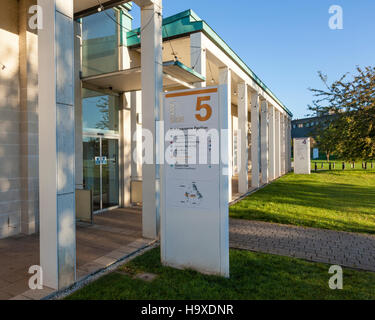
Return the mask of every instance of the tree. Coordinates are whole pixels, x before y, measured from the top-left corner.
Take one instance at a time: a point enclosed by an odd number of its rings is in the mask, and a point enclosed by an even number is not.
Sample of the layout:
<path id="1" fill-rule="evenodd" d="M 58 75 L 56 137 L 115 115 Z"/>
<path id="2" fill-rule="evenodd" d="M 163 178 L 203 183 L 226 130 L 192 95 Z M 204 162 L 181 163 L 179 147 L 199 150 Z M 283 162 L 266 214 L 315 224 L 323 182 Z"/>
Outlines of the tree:
<path id="1" fill-rule="evenodd" d="M 375 67 L 367 67 L 363 68 L 357 67 L 355 75 L 346 74 L 336 81 L 329 85 L 326 76 L 320 72 L 318 73 L 325 86 L 325 90 L 317 89 L 310 89 L 314 95 L 313 105 L 308 108 L 312 111 L 319 115 L 335 115 L 329 125 L 323 130 L 322 128 L 318 129 L 317 135 L 320 133 L 319 143 L 323 146 L 328 146 L 336 153 L 345 160 L 350 160 L 352 161 L 360 159 L 365 160 L 375 159 Z M 321 133 L 326 130 L 326 133 Z"/>
<path id="2" fill-rule="evenodd" d="M 335 121 L 327 120 L 316 127 L 316 129 L 314 133 L 314 137 L 318 148 L 325 153 L 327 161 L 329 161 L 332 154 L 337 153 L 338 130 Z"/>

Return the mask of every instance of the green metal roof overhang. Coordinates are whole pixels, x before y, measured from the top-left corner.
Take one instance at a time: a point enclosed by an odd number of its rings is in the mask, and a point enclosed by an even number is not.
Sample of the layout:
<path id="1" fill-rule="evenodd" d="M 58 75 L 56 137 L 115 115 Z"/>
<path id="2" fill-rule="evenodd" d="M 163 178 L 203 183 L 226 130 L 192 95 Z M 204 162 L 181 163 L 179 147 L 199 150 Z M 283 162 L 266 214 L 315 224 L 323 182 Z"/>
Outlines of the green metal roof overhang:
<path id="1" fill-rule="evenodd" d="M 134 91 L 138 91 L 142 89 L 141 80 L 141 67 L 136 67 L 134 68 L 108 73 L 85 77 L 82 78 L 82 86 L 87 89 L 101 91 L 109 91 L 117 93 L 129 92 Z M 163 62 L 163 90 L 176 90 L 190 88 L 194 88 L 193 83 L 203 82 L 207 79 L 200 74 L 178 61 Z"/>
<path id="2" fill-rule="evenodd" d="M 187 10 L 167 18 L 163 19 L 163 40 L 183 37 L 196 32 L 202 32 L 221 49 L 225 52 L 227 56 L 233 60 L 238 66 L 266 92 L 292 117 L 293 115 L 291 112 L 275 95 L 262 81 L 245 63 L 227 44 L 224 40 L 220 38 L 216 32 L 204 21 L 197 16 L 192 10 Z M 126 45 L 129 47 L 133 47 L 140 46 L 140 39 L 138 36 L 140 32 L 139 28 L 126 33 Z"/>

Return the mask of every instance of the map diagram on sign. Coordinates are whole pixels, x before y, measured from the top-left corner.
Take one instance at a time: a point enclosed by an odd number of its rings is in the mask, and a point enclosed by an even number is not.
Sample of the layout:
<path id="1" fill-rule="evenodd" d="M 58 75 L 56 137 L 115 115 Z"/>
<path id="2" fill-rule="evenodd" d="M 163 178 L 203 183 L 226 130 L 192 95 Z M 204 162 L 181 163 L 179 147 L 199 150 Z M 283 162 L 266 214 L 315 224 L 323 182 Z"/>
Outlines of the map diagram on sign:
<path id="1" fill-rule="evenodd" d="M 174 194 L 176 197 L 173 202 L 179 207 L 200 207 L 205 200 L 204 195 L 198 182 L 192 181 L 194 182 L 181 183 L 177 185 Z"/>
<path id="2" fill-rule="evenodd" d="M 188 185 L 189 186 L 184 185 L 180 186 L 185 190 L 184 193 L 184 197 L 181 203 L 183 203 L 191 205 L 199 205 L 201 202 L 203 198 L 203 196 L 199 190 L 196 183 L 194 182 Z"/>

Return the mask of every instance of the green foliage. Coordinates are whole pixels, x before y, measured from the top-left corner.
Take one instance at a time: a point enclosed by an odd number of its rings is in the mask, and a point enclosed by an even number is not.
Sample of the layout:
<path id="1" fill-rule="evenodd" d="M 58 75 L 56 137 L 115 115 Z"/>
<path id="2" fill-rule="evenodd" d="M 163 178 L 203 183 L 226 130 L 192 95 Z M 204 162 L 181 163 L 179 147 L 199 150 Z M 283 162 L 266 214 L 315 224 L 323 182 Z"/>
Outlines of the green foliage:
<path id="1" fill-rule="evenodd" d="M 325 85 L 325 90 L 315 89 L 310 89 L 314 94 L 315 99 L 309 109 L 319 115 L 332 114 L 336 116 L 330 118 L 328 126 L 323 125 L 317 129 L 316 134 L 318 137 L 318 147 L 335 153 L 344 160 L 368 160 L 375 159 L 375 67 L 367 67 L 363 68 L 357 67 L 355 75 L 346 74 L 332 84 L 328 84 L 326 76 L 319 72 L 319 76 Z"/>
<path id="2" fill-rule="evenodd" d="M 340 140 L 339 139 L 339 134 L 340 130 L 337 127 L 337 122 L 331 119 L 320 123 L 316 128 L 314 132 L 314 136 L 317 146 L 320 150 L 326 154 L 326 160 L 329 161 L 332 154 L 336 152 L 337 153 L 336 141 Z"/>

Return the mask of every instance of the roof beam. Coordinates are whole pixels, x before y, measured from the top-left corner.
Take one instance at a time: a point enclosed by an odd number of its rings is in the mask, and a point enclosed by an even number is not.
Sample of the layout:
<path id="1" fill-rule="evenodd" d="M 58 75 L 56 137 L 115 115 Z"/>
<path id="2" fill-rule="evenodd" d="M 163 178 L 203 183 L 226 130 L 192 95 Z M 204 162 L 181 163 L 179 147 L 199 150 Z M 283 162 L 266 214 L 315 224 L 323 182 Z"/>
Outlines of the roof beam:
<path id="1" fill-rule="evenodd" d="M 75 13 L 74 15 L 74 19 L 78 19 L 83 17 L 91 15 L 98 12 L 98 9 L 102 6 L 98 3 L 100 2 L 97 2 L 98 4 L 88 8 Z M 132 0 L 110 0 L 104 1 L 106 0 L 101 0 L 102 5 L 104 8 L 104 10 L 106 10 L 117 6 L 131 1 Z"/>

